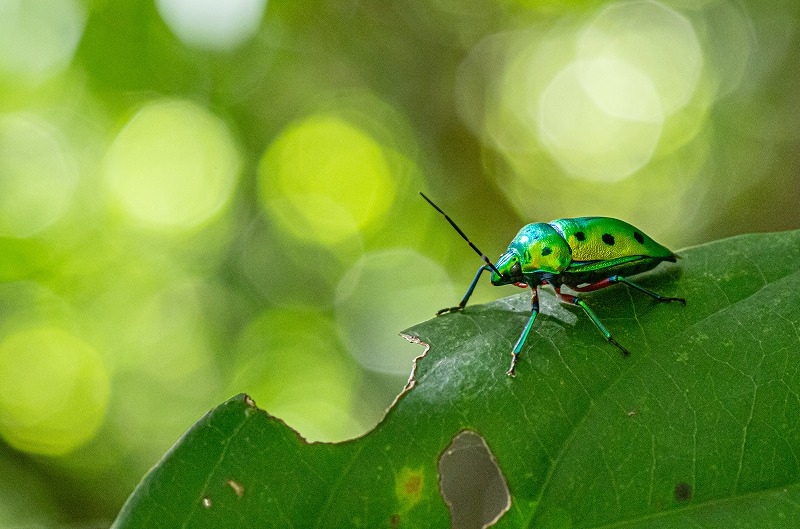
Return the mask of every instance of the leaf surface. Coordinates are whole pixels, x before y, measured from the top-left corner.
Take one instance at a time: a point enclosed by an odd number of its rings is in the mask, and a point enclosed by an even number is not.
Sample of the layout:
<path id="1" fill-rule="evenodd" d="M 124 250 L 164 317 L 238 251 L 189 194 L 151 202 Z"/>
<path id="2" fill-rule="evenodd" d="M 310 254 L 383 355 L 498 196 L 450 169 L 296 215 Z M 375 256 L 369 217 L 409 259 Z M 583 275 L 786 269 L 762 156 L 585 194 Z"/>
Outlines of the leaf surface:
<path id="1" fill-rule="evenodd" d="M 541 296 L 542 312 L 522 353 L 515 379 L 505 375 L 512 347 L 529 315 L 529 292 L 430 320 L 405 332 L 411 337 L 431 346 L 416 364 L 413 383 L 374 430 L 359 439 L 337 444 L 309 444 L 242 394 L 212 410 L 184 435 L 134 491 L 113 527 L 205 527 L 448 527 L 451 515 L 439 489 L 439 459 L 453 439 L 466 429 L 482 436 L 507 482 L 512 502 L 495 527 L 647 528 L 800 527 L 800 295 L 800 231 L 742 236 L 685 250 L 679 262 L 636 277 L 637 282 L 664 295 L 686 297 L 688 304 L 659 304 L 622 284 L 582 296 L 619 341 L 632 352 L 626 359 L 598 333 L 578 307 L 561 305 L 546 289 Z"/>

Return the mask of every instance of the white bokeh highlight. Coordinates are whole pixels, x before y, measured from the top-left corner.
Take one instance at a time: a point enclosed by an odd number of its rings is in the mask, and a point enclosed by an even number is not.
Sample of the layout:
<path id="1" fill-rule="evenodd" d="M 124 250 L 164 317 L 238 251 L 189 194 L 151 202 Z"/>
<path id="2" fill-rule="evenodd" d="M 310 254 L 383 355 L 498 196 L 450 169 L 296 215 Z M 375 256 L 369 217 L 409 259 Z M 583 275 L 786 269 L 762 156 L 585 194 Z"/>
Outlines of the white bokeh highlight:
<path id="1" fill-rule="evenodd" d="M 17 113 L 0 116 L 0 236 L 23 238 L 36 234 L 58 221 L 65 213 L 72 202 L 79 178 L 78 168 L 72 152 L 58 129 L 45 120 L 33 114 Z"/>
<path id="2" fill-rule="evenodd" d="M 378 372 L 399 375 L 409 375 L 413 360 L 419 353 L 419 349 L 412 346 L 397 334 L 418 323 L 432 318 L 436 310 L 446 306 L 452 306 L 457 298 L 448 275 L 441 265 L 414 250 L 397 248 L 367 253 L 345 274 L 338 286 L 336 294 L 336 320 L 340 336 L 357 362 L 367 369 Z"/>
<path id="3" fill-rule="evenodd" d="M 34 82 L 41 81 L 60 73 L 67 68 L 71 61 L 83 33 L 86 19 L 85 7 L 75 0 L 2 0 L 0 4 L 0 74 L 12 76 L 18 81 L 22 79 Z"/>
<path id="4" fill-rule="evenodd" d="M 253 36 L 259 27 L 267 5 L 267 0 L 156 0 L 156 6 L 159 13 L 172 32 L 182 41 L 189 46 L 225 51 L 234 49 Z"/>

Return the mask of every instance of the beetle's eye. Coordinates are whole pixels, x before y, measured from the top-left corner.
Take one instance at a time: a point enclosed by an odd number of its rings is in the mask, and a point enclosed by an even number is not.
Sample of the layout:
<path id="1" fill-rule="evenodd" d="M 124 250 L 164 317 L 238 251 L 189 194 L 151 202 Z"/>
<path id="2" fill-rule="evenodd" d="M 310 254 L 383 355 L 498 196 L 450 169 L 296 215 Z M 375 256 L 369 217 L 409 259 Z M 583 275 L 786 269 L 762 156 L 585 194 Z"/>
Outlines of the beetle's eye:
<path id="1" fill-rule="evenodd" d="M 510 270 L 512 277 L 519 277 L 523 274 L 521 272 L 521 267 L 519 263 L 520 262 L 515 262 L 510 269 Z"/>

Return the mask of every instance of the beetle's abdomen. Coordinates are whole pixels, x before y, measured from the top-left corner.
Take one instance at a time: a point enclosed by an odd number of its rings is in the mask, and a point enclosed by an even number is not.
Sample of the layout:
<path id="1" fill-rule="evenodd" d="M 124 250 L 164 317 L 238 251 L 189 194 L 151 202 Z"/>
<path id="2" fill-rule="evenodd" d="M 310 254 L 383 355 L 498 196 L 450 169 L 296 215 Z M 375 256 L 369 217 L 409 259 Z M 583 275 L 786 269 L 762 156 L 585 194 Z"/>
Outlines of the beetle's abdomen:
<path id="1" fill-rule="evenodd" d="M 582 217 L 555 220 L 548 223 L 566 240 L 572 251 L 572 261 L 604 261 L 631 256 L 643 256 L 666 259 L 673 257 L 673 252 L 661 245 L 637 228 L 623 221 L 607 217 Z"/>

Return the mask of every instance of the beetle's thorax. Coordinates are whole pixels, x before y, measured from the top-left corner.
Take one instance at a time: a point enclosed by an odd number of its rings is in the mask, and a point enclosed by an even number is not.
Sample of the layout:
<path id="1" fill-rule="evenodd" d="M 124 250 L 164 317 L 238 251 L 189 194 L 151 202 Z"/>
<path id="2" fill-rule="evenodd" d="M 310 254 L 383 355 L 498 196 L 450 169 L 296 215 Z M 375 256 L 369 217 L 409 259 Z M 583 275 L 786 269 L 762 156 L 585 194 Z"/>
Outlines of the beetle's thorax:
<path id="1" fill-rule="evenodd" d="M 508 284 L 521 281 L 533 285 L 540 283 L 542 278 L 560 274 L 567 268 L 571 261 L 571 250 L 564 238 L 551 226 L 545 223 L 532 223 L 523 227 L 515 237 L 504 254 L 498 259 L 496 266 L 502 275 L 492 274 L 492 283 L 496 285 Z"/>
<path id="2" fill-rule="evenodd" d="M 567 268 L 571 260 L 571 249 L 560 233 L 547 223 L 532 223 L 523 227 L 511 243 L 508 249 L 515 249 L 521 256 L 522 271 L 526 274 L 537 272 L 556 274 L 560 273 Z"/>

